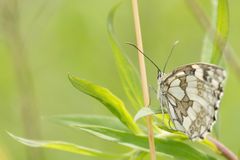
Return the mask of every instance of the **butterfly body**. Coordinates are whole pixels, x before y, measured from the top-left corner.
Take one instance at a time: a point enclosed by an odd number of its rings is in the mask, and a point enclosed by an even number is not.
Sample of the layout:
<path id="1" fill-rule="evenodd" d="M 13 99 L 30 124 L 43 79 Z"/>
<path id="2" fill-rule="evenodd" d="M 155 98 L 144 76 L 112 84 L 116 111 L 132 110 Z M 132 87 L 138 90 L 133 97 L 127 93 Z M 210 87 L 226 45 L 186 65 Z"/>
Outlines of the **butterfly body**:
<path id="1" fill-rule="evenodd" d="M 166 107 L 168 112 L 175 127 L 179 131 L 183 132 L 188 135 L 190 139 L 203 138 L 207 133 L 211 131 L 213 125 L 216 120 L 220 101 L 223 94 L 223 83 L 226 77 L 226 73 L 225 70 L 215 65 L 203 63 L 195 63 L 178 67 L 170 73 L 166 74 L 159 72 L 158 77 L 158 98 L 160 101 L 162 107 Z"/>

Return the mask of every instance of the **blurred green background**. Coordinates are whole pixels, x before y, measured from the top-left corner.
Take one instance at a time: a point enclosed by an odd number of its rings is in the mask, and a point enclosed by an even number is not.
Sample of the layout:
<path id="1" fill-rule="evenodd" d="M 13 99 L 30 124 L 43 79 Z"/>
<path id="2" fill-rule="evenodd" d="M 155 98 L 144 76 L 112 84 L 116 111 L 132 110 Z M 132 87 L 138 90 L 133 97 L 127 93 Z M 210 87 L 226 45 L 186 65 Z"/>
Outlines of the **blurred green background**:
<path id="1" fill-rule="evenodd" d="M 17 15 L 18 23 L 16 27 L 19 31 L 24 46 L 32 76 L 32 80 L 34 84 L 34 91 L 35 103 L 39 113 L 42 135 L 41 139 L 58 140 L 63 140 L 83 145 L 116 152 L 121 152 L 125 150 L 109 142 L 105 142 L 87 134 L 68 129 L 50 122 L 44 118 L 52 115 L 69 114 L 93 114 L 112 115 L 100 103 L 74 89 L 66 77 L 69 72 L 80 77 L 109 88 L 115 94 L 125 100 L 123 92 L 109 41 L 106 28 L 108 11 L 118 2 L 114 0 L 95 1 L 71 0 L 37 0 L 33 1 L 27 0 L 18 1 L 17 8 L 12 8 L 17 0 L 0 0 L 0 69 L 0 160 L 26 160 L 25 147 L 12 139 L 5 132 L 9 131 L 20 136 L 24 136 L 23 126 L 18 88 L 18 78 L 15 72 L 12 49 L 10 48 L 20 44 L 9 45 L 5 21 L 12 18 L 1 11 L 12 10 Z M 168 65 L 167 72 L 180 65 L 199 61 L 205 32 L 192 14 L 184 1 L 175 0 L 165 1 L 150 0 L 148 1 L 140 1 L 140 11 L 143 37 L 145 52 L 151 57 L 162 67 L 174 41 L 180 41 Z M 219 122 L 219 140 L 236 153 L 240 151 L 240 129 L 239 125 L 240 119 L 240 88 L 239 77 L 231 69 L 228 64 L 224 65 L 228 71 L 228 78 L 225 89 L 225 93 L 221 105 Z M 128 46 L 124 45 L 124 42 L 135 42 L 130 1 L 124 1 L 116 14 L 115 21 L 116 33 L 123 48 L 137 67 L 137 56 L 133 53 L 135 50 Z M 240 26 L 239 15 L 240 0 L 229 0 L 230 14 L 230 26 L 229 41 L 240 58 L 239 31 Z M 95 159 L 87 157 L 53 150 L 44 150 L 46 159 L 71 160 L 83 159 L 88 160 Z M 149 82 L 152 86 L 156 86 L 156 69 L 146 61 Z M 200 4 L 210 17 L 212 3 L 208 0 L 202 0 Z M 155 95 L 152 95 L 152 100 L 155 101 Z"/>

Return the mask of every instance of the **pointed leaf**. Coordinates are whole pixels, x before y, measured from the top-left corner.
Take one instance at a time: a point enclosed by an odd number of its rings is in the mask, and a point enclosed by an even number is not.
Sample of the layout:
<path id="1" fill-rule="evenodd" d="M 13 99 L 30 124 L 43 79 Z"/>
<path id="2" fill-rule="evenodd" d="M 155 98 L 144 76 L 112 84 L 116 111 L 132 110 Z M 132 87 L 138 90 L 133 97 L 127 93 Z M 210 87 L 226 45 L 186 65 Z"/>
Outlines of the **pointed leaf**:
<path id="1" fill-rule="evenodd" d="M 60 141 L 46 141 L 32 140 L 19 137 L 14 135 L 10 133 L 8 133 L 9 135 L 17 141 L 25 145 L 32 147 L 38 147 L 52 149 L 64 151 L 74 153 L 83 155 L 87 156 L 104 157 L 113 157 L 114 155 L 103 153 L 103 152 L 98 150 L 85 147 L 69 143 Z"/>
<path id="2" fill-rule="evenodd" d="M 136 70 L 132 63 L 120 48 L 119 42 L 118 41 L 115 35 L 113 23 L 115 12 L 119 5 L 113 7 L 111 11 L 109 13 L 107 23 L 107 27 L 109 38 L 116 61 L 120 76 L 123 86 L 124 90 L 130 101 L 133 107 L 137 110 L 141 106 L 143 105 L 142 100 L 140 81 L 139 75 Z"/>
<path id="3" fill-rule="evenodd" d="M 148 142 L 148 137 L 144 136 L 140 136 L 134 135 L 130 133 L 113 130 L 105 128 L 91 127 L 82 127 L 78 129 L 80 129 L 94 135 L 103 139 L 117 143 L 134 149 L 138 149 L 144 151 L 149 151 Z M 173 156 L 177 159 L 186 160 L 207 160 L 209 157 L 205 154 L 191 147 L 191 146 L 179 141 L 170 140 L 170 139 L 159 138 L 155 138 L 156 150 L 157 152 Z"/>
<path id="4" fill-rule="evenodd" d="M 47 119 L 52 120 L 54 120 L 53 121 L 64 125 L 67 126 L 75 127 L 84 125 L 91 126 L 96 126 L 110 128 L 122 131 L 129 132 L 131 131 L 124 125 L 115 117 L 111 117 L 95 115 L 79 115 L 75 114 L 77 115 L 64 115 L 54 116 Z"/>
<path id="5" fill-rule="evenodd" d="M 217 2 L 216 27 L 216 31 L 214 39 L 212 52 L 211 63 L 215 64 L 219 64 L 221 58 L 225 47 L 229 31 L 229 15 L 228 0 L 218 0 Z"/>
<path id="6" fill-rule="evenodd" d="M 152 109 L 149 107 L 144 107 L 140 109 L 137 113 L 134 118 L 134 121 L 136 121 L 142 118 L 150 115 L 154 115 L 157 114 L 162 113 L 160 108 L 158 109 Z"/>
<path id="7" fill-rule="evenodd" d="M 74 76 L 69 75 L 69 79 L 74 87 L 80 91 L 96 99 L 100 102 L 107 107 L 107 109 L 113 113 L 117 118 L 133 132 L 136 133 L 140 133 L 141 131 L 133 120 L 133 119 L 130 114 L 127 110 L 124 104 L 119 98 L 112 94 L 109 90 L 105 88 L 92 83 L 86 80 L 81 79 Z"/>
<path id="8" fill-rule="evenodd" d="M 207 32 L 204 41 L 202 56 L 202 61 L 210 63 L 219 64 L 220 61 L 225 47 L 229 31 L 229 14 L 228 1 L 226 0 L 215 0 L 211 2 L 213 7 L 212 15 L 211 20 L 212 18 L 212 23 L 211 21 L 212 26 L 208 26 L 210 27 L 205 29 L 209 32 Z M 204 17 L 207 15 L 201 15 Z M 202 11 L 199 13 L 203 13 Z M 207 23 L 209 22 L 204 22 Z"/>
<path id="9" fill-rule="evenodd" d="M 115 129 L 106 127 L 107 126 L 94 126 L 86 124 L 82 125 L 80 124 L 76 126 L 69 125 L 65 123 L 65 125 L 79 129 L 85 131 L 102 139 L 120 144 L 135 149 L 147 152 L 149 151 L 148 140 L 147 136 L 141 136 L 135 135 L 131 133 L 120 130 Z M 156 150 L 158 153 L 165 154 L 172 156 L 173 156 L 177 159 L 186 160 L 205 160 L 209 159 L 209 156 L 195 149 L 189 145 L 182 142 L 178 140 L 176 140 L 165 138 L 155 138 Z M 210 157 L 213 159 L 215 158 Z"/>
<path id="10" fill-rule="evenodd" d="M 153 115 L 154 121 L 154 126 L 158 133 L 159 132 L 162 130 L 166 131 L 164 132 L 177 133 L 177 135 L 170 135 L 173 137 L 178 137 L 183 135 L 181 133 L 179 136 L 179 132 L 176 132 L 176 131 L 173 126 L 175 126 L 174 125 L 170 119 L 170 118 L 169 114 L 166 113 L 162 114 L 162 111 L 160 107 L 158 108 L 144 107 L 138 111 L 134 118 L 134 121 L 136 121 L 147 116 L 152 115 Z M 183 136 L 184 139 L 187 139 L 185 138 L 187 137 Z M 161 128 L 161 130 L 158 129 Z M 166 112 L 165 110 L 164 112 Z M 170 136 L 169 134 L 168 136 Z"/>

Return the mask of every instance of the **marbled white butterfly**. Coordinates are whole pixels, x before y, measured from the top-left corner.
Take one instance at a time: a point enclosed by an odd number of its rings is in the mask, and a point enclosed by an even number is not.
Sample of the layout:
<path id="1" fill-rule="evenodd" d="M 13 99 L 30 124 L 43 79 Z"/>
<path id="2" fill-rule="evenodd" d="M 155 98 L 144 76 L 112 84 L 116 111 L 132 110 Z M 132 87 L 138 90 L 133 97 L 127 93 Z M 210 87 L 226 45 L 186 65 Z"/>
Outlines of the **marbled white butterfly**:
<path id="1" fill-rule="evenodd" d="M 158 70 L 158 78 L 157 76 L 158 84 L 157 96 L 160 101 L 161 106 L 166 108 L 174 125 L 177 130 L 182 132 L 186 134 L 191 139 L 204 138 L 207 133 L 211 131 L 213 125 L 217 118 L 217 112 L 219 108 L 220 101 L 223 94 L 223 83 L 226 78 L 226 71 L 220 67 L 215 65 L 204 63 L 199 63 L 201 62 L 181 66 L 169 73 L 165 75 L 164 71 L 166 67 L 166 63 L 162 73 L 159 68 L 153 61 L 134 45 L 130 43 L 127 43 L 138 49 Z M 168 57 L 167 62 L 172 53 L 172 50 L 171 53 Z M 172 49 L 176 46 L 176 42 Z"/>
<path id="2" fill-rule="evenodd" d="M 202 63 L 195 63 L 193 64 L 185 65 L 177 68 L 170 73 L 166 74 L 159 72 L 158 77 L 158 97 L 160 100 L 162 106 L 166 107 L 172 121 L 176 129 L 188 135 L 190 139 L 204 138 L 207 133 L 211 131 L 213 125 L 216 120 L 217 116 L 217 112 L 221 98 L 223 94 L 223 82 L 226 78 L 226 74 L 225 70 L 215 65 L 208 64 Z"/>

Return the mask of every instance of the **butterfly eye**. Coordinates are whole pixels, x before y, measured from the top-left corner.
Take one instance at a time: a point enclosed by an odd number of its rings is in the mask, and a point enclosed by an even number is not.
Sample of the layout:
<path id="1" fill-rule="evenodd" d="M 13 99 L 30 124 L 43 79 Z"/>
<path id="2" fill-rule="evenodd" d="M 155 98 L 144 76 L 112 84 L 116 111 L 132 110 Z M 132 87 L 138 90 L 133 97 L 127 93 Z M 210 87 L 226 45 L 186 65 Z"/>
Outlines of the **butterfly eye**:
<path id="1" fill-rule="evenodd" d="M 159 70 L 158 72 L 157 79 L 160 79 L 162 76 L 162 74 Z"/>

